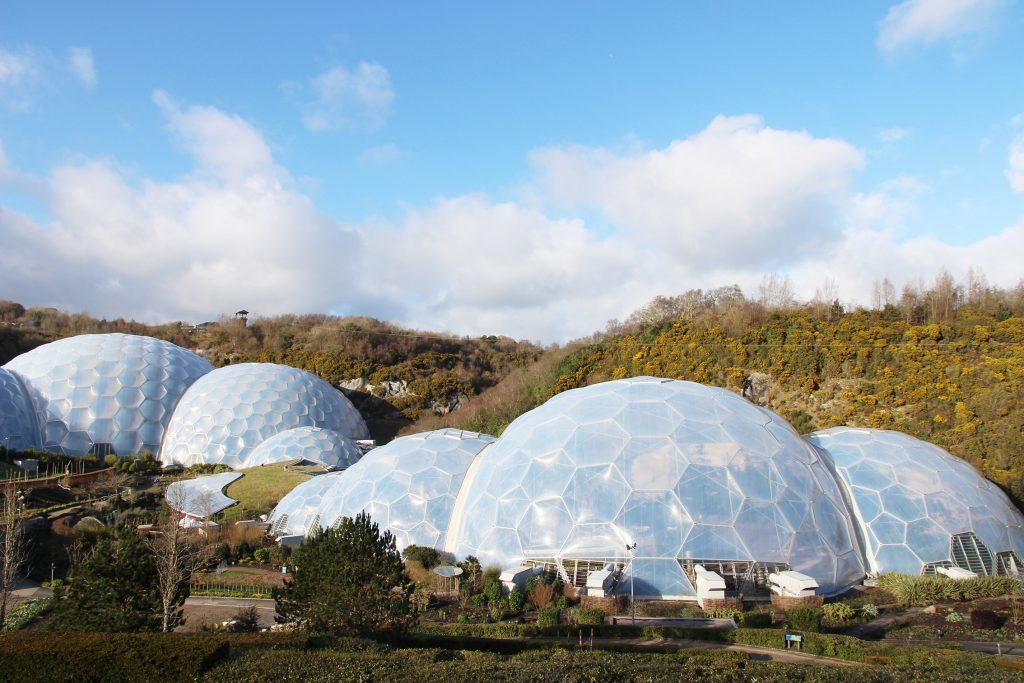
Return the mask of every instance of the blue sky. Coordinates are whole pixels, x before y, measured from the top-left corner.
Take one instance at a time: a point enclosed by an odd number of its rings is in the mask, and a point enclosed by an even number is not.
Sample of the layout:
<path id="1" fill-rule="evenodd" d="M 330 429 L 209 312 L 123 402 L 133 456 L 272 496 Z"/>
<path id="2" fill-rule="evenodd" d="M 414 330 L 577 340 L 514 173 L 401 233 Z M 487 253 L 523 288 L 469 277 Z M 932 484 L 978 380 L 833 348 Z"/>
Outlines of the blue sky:
<path id="1" fill-rule="evenodd" d="M 7 5 L 0 14 L 0 299 L 151 320 L 205 320 L 241 307 L 263 314 L 315 311 L 368 314 L 427 329 L 559 340 L 587 334 L 660 294 L 738 283 L 753 296 L 766 272 L 789 276 L 804 299 L 826 289 L 848 303 L 869 303 L 872 282 L 886 276 L 899 285 L 948 269 L 960 279 L 973 267 L 999 286 L 1017 285 L 1024 242 L 1024 96 L 1018 86 L 1024 59 L 1024 9 L 1012 0 L 910 0 L 900 3 L 651 3 L 638 9 L 619 3 L 519 3 L 501 9 L 478 3 L 362 5 L 306 4 L 301 10 L 251 3 L 141 5 L 137 3 Z"/>

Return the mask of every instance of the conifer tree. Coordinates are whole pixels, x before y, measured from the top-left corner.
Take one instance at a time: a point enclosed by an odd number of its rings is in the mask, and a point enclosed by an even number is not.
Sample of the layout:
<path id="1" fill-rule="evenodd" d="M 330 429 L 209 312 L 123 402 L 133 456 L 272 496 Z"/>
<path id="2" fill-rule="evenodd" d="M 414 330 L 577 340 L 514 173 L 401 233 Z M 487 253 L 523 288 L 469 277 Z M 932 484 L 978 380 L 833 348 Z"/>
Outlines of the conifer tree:
<path id="1" fill-rule="evenodd" d="M 322 632 L 337 632 L 364 635 L 401 632 L 410 625 L 412 617 L 403 563 L 392 535 L 388 530 L 383 533 L 364 511 L 353 519 L 345 517 L 337 527 L 319 531 L 292 554 L 294 572 L 283 588 L 274 591 L 279 622 L 296 624 L 299 628 Z"/>
<path id="2" fill-rule="evenodd" d="M 103 531 L 92 548 L 72 566 L 66 587 L 58 590 L 52 627 L 57 630 L 85 631 L 159 631 L 161 624 L 162 605 L 158 589 L 158 577 L 153 556 L 143 539 L 134 529 L 123 528 L 116 531 Z"/>

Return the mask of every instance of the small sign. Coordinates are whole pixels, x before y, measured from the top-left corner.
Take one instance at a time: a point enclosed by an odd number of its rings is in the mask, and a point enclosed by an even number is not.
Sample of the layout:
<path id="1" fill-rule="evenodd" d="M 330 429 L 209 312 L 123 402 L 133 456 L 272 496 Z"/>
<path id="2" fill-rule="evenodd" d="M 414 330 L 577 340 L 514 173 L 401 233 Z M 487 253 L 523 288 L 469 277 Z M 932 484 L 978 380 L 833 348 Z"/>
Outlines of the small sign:
<path id="1" fill-rule="evenodd" d="M 785 647 L 788 649 L 792 648 L 795 645 L 798 649 L 802 649 L 803 636 L 799 634 L 785 633 Z"/>

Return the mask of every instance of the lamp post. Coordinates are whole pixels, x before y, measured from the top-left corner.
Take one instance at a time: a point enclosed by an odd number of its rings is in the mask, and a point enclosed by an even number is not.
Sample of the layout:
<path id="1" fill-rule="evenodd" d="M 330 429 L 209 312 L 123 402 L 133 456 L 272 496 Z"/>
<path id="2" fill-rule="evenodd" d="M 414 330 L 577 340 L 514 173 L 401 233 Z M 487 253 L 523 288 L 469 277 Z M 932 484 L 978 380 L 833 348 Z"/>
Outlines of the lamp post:
<path id="1" fill-rule="evenodd" d="M 635 557 L 635 550 L 637 546 L 636 541 L 632 544 L 627 544 L 626 549 L 630 556 L 630 582 L 631 604 L 631 624 L 635 626 L 635 606 L 634 583 L 634 569 L 633 564 Z"/>

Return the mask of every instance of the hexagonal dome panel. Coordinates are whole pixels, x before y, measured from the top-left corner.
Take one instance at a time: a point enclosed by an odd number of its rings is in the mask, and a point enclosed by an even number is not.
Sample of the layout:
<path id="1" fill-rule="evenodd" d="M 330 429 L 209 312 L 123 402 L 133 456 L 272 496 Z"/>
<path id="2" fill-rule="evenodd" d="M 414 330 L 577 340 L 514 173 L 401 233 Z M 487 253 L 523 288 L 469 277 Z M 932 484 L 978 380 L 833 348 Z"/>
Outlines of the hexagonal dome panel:
<path id="1" fill-rule="evenodd" d="M 524 560 L 548 561 L 629 562 L 626 544 L 637 543 L 632 573 L 644 597 L 695 597 L 685 566 L 701 561 L 776 563 L 816 577 L 824 593 L 838 593 L 863 579 L 864 571 L 860 548 L 838 485 L 825 462 L 783 419 L 727 390 L 681 381 L 641 377 L 603 383 L 566 392 L 516 419 L 499 440 L 484 453 L 467 476 L 457 503 L 445 549 L 459 557 L 475 554 L 483 563 L 509 567 Z"/>
<path id="2" fill-rule="evenodd" d="M 10 450 L 20 451 L 40 448 L 37 416 L 28 392 L 16 375 L 4 368 L 0 368 L 0 445 Z"/>
<path id="3" fill-rule="evenodd" d="M 973 533 L 991 553 L 1014 552 L 1017 558 L 1024 558 L 1024 518 L 997 486 L 987 480 L 967 463 L 936 446 L 899 432 L 860 428 L 840 427 L 808 434 L 805 438 L 830 456 L 841 481 L 848 491 L 854 517 L 864 540 L 868 568 L 873 575 L 891 571 L 919 575 L 929 563 L 954 564 L 952 545 L 954 536 Z"/>
<path id="4" fill-rule="evenodd" d="M 304 426 L 284 431 L 269 438 L 252 450 L 240 467 L 246 468 L 299 459 L 323 465 L 328 468 L 343 470 L 357 462 L 362 454 L 353 442 L 335 430 Z"/>
<path id="5" fill-rule="evenodd" d="M 183 396 L 172 416 L 160 453 L 160 461 L 187 466 L 203 463 L 220 463 L 236 468 L 245 467 L 252 450 L 274 435 L 298 427 L 314 427 L 336 431 L 349 441 L 368 438 L 368 430 L 360 414 L 341 392 L 317 376 L 305 371 L 287 366 L 267 363 L 246 363 L 219 368 L 202 377 Z"/>
<path id="6" fill-rule="evenodd" d="M 443 549 L 455 500 L 466 473 L 479 453 L 495 441 L 490 436 L 453 429 L 442 429 L 399 438 L 386 445 L 372 450 L 344 472 L 332 476 L 330 488 L 321 489 L 320 476 L 297 487 L 282 499 L 271 515 L 272 528 L 279 534 L 309 534 L 314 517 L 319 527 L 328 528 L 344 517 L 353 517 L 365 509 L 377 523 L 393 532 L 400 549 L 412 544 Z"/>
<path id="7" fill-rule="evenodd" d="M 75 456 L 84 455 L 95 447 L 102 452 L 110 450 L 120 455 L 134 454 L 144 450 L 158 451 L 174 407 L 193 382 L 211 371 L 210 364 L 191 352 L 168 342 L 148 337 L 122 334 L 97 334 L 72 337 L 48 343 L 13 359 L 4 367 L 21 379 L 31 398 L 41 426 L 40 445 L 45 449 Z"/>

